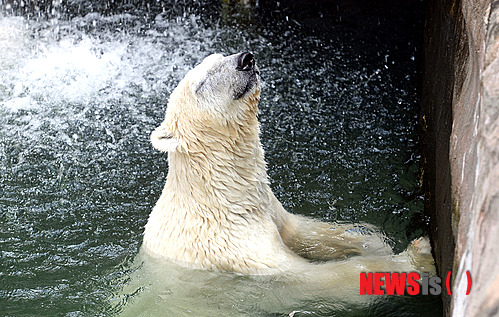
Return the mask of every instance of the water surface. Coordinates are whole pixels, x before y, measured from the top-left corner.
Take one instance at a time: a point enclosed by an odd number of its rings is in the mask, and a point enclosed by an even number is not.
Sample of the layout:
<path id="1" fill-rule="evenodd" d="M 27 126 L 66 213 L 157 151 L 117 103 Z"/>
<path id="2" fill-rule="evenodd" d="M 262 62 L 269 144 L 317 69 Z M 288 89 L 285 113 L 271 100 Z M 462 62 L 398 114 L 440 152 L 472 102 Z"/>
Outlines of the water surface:
<path id="1" fill-rule="evenodd" d="M 159 292 L 150 306 L 152 313 L 165 312 L 168 307 L 173 314 L 233 313 L 243 315 L 282 316 L 296 310 L 295 316 L 437 316 L 442 311 L 438 297 L 385 298 L 372 305 L 356 305 L 318 298 L 299 302 L 291 301 L 293 288 L 271 279 L 264 280 L 210 272 L 196 272 L 191 279 L 178 281 L 184 287 L 158 289 L 158 285 L 136 285 L 131 279 L 141 266 L 136 258 L 147 218 L 162 189 L 167 171 L 166 156 L 151 149 L 148 133 L 162 121 L 168 96 L 186 72 L 212 52 L 231 54 L 242 51 L 253 51 L 262 72 L 263 86 L 259 117 L 262 124 L 262 139 L 273 189 L 287 210 L 333 221 L 367 222 L 379 226 L 397 252 L 403 250 L 411 239 L 421 236 L 422 203 L 418 181 L 416 64 L 418 49 L 417 28 L 421 28 L 421 18 L 403 18 L 403 13 L 413 15 L 413 7 L 385 8 L 340 5 L 319 9 L 298 3 L 293 7 L 276 4 L 243 6 L 217 2 L 182 4 L 172 2 L 134 3 L 124 6 L 103 2 L 77 2 L 40 8 L 2 4 L 0 19 L 0 311 L 8 316 L 107 315 L 121 312 L 144 293 Z"/>

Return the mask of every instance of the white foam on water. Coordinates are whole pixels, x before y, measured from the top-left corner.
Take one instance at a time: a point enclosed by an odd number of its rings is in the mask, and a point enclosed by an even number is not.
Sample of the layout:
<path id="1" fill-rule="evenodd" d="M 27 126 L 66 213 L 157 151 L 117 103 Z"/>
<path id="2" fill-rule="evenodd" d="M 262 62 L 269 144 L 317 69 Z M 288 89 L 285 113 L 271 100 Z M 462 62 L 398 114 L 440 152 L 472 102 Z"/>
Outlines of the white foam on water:
<path id="1" fill-rule="evenodd" d="M 12 63 L 16 60 L 23 57 L 25 54 L 27 40 L 26 35 L 26 24 L 23 18 L 17 17 L 11 17 L 5 18 L 0 18 L 0 73 L 3 75 L 5 71 L 12 67 Z"/>
<path id="2" fill-rule="evenodd" d="M 0 135 L 14 142 L 14 138 L 21 138 L 27 147 L 57 148 L 54 142 L 71 143 L 74 127 L 87 127 L 84 132 L 105 134 L 123 132 L 123 128 L 116 126 L 114 132 L 110 121 L 117 120 L 129 122 L 130 132 L 141 135 L 126 135 L 130 139 L 146 136 L 157 120 L 151 117 L 164 112 L 168 96 L 178 82 L 189 69 L 210 53 L 212 39 L 216 36 L 214 31 L 201 27 L 197 16 L 189 16 L 171 21 L 159 14 L 151 28 L 141 30 L 139 18 L 128 14 L 105 16 L 94 13 L 68 20 L 31 21 L 21 17 L 4 17 L 0 19 Z M 76 135 L 82 136 L 82 128 Z M 158 100 L 152 105 L 150 99 Z"/>
<path id="3" fill-rule="evenodd" d="M 126 82 L 123 77 L 124 72 L 137 77 L 129 66 L 121 62 L 126 52 L 126 43 L 113 43 L 113 48 L 100 52 L 96 52 L 97 45 L 91 38 L 86 38 L 77 44 L 68 39 L 64 39 L 55 46 L 51 47 L 44 47 L 42 52 L 39 56 L 27 61 L 17 78 L 19 81 L 15 84 L 22 84 L 22 89 L 18 87 L 14 93 L 14 98 L 18 97 L 23 94 L 27 94 L 31 96 L 46 98 L 54 97 L 64 101 L 77 102 L 93 97 L 112 85 L 114 92 L 124 90 Z"/>
<path id="4" fill-rule="evenodd" d="M 3 80 L 0 93 L 0 103 L 10 111 L 35 108 L 45 105 L 62 103 L 85 103 L 106 101 L 128 95 L 131 89 L 141 93 L 140 97 L 159 93 L 168 88 L 167 82 L 171 78 L 179 77 L 207 54 L 205 51 L 213 32 L 198 27 L 195 17 L 186 18 L 184 24 L 173 25 L 160 16 L 156 20 L 161 30 L 148 30 L 145 35 L 133 34 L 111 30 L 105 30 L 94 33 L 82 31 L 83 27 L 134 19 L 129 15 L 122 15 L 106 17 L 94 13 L 71 21 L 34 22 L 19 18 L 4 18 L 0 25 L 0 43 L 3 52 L 1 68 Z M 196 31 L 200 36 L 192 36 L 192 24 L 196 27 Z"/>

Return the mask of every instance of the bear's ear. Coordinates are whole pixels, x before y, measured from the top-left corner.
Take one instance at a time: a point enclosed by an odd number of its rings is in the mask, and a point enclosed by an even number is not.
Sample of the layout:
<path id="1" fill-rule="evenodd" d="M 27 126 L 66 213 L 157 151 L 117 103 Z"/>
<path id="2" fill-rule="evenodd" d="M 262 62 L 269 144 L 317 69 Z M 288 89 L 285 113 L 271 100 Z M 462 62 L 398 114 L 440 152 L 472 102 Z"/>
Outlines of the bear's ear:
<path id="1" fill-rule="evenodd" d="M 177 150 L 180 146 L 180 140 L 175 136 L 173 132 L 168 129 L 163 123 L 152 132 L 150 138 L 153 147 L 162 152 L 172 152 Z"/>

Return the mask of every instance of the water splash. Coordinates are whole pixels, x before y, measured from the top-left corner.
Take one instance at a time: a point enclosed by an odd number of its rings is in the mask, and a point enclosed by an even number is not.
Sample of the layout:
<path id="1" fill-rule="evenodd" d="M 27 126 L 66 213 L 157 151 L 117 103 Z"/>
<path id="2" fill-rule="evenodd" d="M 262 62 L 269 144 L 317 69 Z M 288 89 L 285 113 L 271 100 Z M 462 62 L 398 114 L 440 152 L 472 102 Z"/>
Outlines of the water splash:
<path id="1" fill-rule="evenodd" d="M 406 246 L 411 234 L 420 235 L 419 228 L 409 229 L 411 217 L 421 211 L 421 202 L 417 197 L 417 154 L 413 153 L 415 141 L 413 71 L 393 70 L 394 53 L 382 46 L 372 46 L 359 38 L 353 41 L 337 32 L 321 35 L 307 33 L 302 22 L 289 18 L 266 24 L 264 11 L 261 24 L 254 24 L 258 11 L 245 7 L 240 10 L 226 5 L 209 9 L 158 2 L 150 10 L 138 4 L 125 8 L 111 8 L 107 2 L 71 2 L 71 9 L 60 4 L 32 11 L 25 7 L 23 17 L 5 15 L 0 18 L 0 231 L 0 297 L 9 299 L 6 311 L 30 314 L 103 314 L 120 311 L 124 304 L 146 291 L 143 285 L 121 298 L 116 293 L 128 283 L 147 217 L 162 188 L 167 167 L 166 158 L 149 146 L 149 132 L 161 122 L 169 94 L 186 72 L 213 51 L 228 54 L 246 50 L 254 52 L 263 74 L 263 88 L 260 112 L 262 135 L 273 188 L 287 209 L 331 220 L 365 221 L 379 225 L 401 250 Z M 220 305 L 231 311 L 232 304 L 238 313 L 254 309 L 265 316 L 274 302 L 287 301 L 279 296 L 279 281 L 251 281 L 247 288 L 247 278 L 216 276 L 228 282 L 213 289 L 191 282 L 188 287 L 203 289 L 205 296 L 220 299 L 217 295 L 233 291 L 229 300 Z M 353 309 L 318 300 L 304 303 L 283 303 L 312 313 L 328 315 Z M 188 309 L 194 298 L 185 298 L 184 306 L 171 309 Z M 403 303 L 390 306 L 381 311 L 397 310 Z M 256 302 L 268 300 L 263 308 Z M 261 293 L 278 298 L 261 298 Z M 372 308 L 358 307 L 364 313 Z"/>

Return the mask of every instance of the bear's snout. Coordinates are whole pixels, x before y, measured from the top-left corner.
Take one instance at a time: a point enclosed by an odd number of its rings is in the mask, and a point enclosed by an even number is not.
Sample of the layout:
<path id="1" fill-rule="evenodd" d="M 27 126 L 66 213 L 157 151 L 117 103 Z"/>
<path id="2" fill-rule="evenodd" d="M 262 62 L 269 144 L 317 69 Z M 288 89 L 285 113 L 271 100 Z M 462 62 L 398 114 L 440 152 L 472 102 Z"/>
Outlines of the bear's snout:
<path id="1" fill-rule="evenodd" d="M 228 60 L 233 66 L 234 60 L 236 65 L 235 70 L 238 72 L 235 75 L 234 83 L 232 85 L 234 100 L 238 100 L 245 96 L 248 92 L 252 91 L 252 94 L 256 92 L 252 90 L 259 84 L 259 77 L 260 73 L 258 67 L 255 62 L 253 54 L 247 52 L 243 52 L 243 53 L 231 55 Z"/>
<path id="2" fill-rule="evenodd" d="M 243 71 L 248 71 L 254 69 L 255 63 L 254 59 L 253 54 L 247 52 L 243 52 L 238 56 L 236 70 Z"/>

